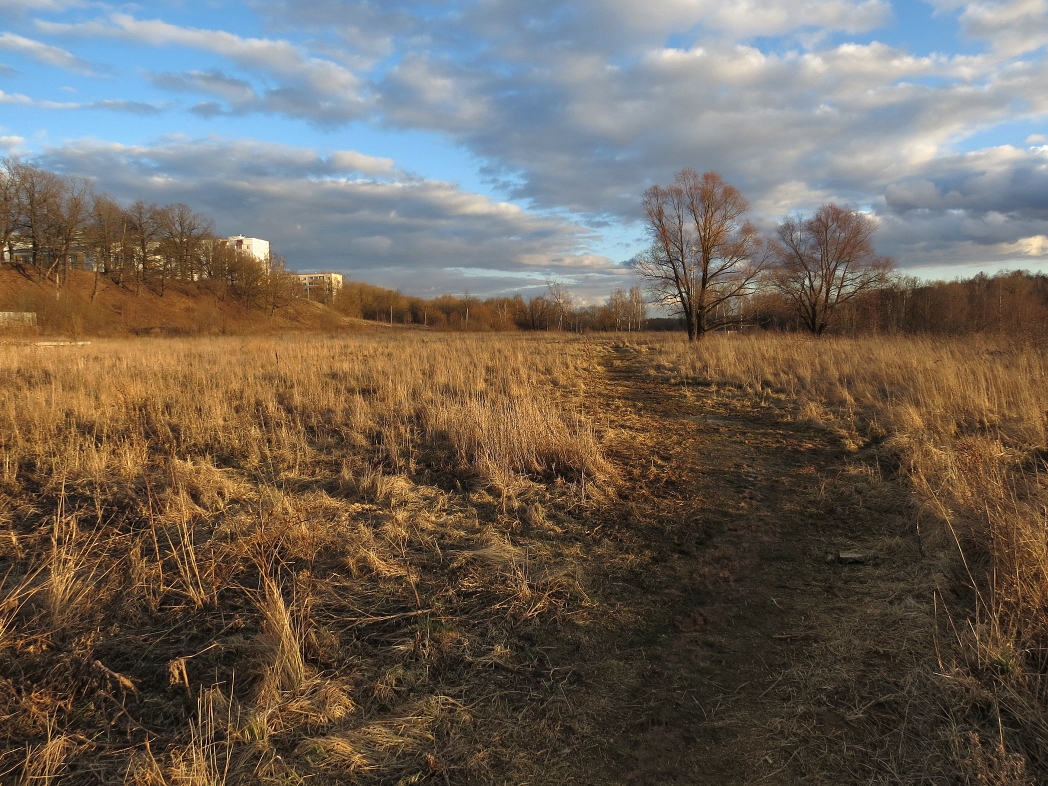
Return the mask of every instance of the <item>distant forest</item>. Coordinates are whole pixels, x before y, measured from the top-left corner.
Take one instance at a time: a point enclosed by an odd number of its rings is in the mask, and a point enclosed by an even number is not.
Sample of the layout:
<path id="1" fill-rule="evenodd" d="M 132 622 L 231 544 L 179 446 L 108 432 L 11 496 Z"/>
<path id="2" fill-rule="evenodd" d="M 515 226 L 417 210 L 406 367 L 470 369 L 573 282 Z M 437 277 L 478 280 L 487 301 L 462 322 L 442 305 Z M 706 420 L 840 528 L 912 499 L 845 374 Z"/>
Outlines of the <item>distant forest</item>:
<path id="1" fill-rule="evenodd" d="M 957 335 L 981 333 L 1048 337 L 1048 274 L 1016 271 L 989 276 L 982 274 L 965 280 L 924 282 L 912 277 L 895 276 L 886 286 L 863 293 L 840 306 L 832 332 L 849 335 L 874 333 Z M 349 281 L 331 305 L 348 316 L 383 322 L 426 324 L 432 327 L 459 330 L 560 330 L 583 331 L 630 330 L 685 330 L 683 318 L 647 317 L 639 289 L 614 293 L 604 304 L 576 307 L 543 293 L 526 300 L 522 296 L 481 299 L 476 297 L 446 295 L 428 300 L 360 282 Z M 789 302 L 772 290 L 747 297 L 736 330 L 806 331 Z"/>
<path id="2" fill-rule="evenodd" d="M 965 280 L 924 282 L 912 277 L 895 276 L 886 286 L 866 292 L 840 307 L 833 332 L 853 335 L 871 333 L 954 335 L 977 333 L 1033 336 L 1048 336 L 1048 274 L 1011 271 L 989 276 L 981 273 Z M 793 330 L 799 327 L 789 306 L 774 292 L 752 298 L 750 323 L 765 329 Z"/>

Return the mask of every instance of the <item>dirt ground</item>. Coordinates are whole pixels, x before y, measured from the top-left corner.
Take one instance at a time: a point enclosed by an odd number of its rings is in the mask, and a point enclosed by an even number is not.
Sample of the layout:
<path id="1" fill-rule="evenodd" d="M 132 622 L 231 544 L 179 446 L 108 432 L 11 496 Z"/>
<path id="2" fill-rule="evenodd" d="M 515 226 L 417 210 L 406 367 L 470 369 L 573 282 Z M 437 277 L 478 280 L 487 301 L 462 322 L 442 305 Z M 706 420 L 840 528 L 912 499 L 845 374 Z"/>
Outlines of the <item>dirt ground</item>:
<path id="1" fill-rule="evenodd" d="M 596 608 L 590 623 L 564 629 L 546 654 L 561 692 L 559 749 L 538 751 L 533 781 L 605 784 L 855 783 L 953 783 L 947 720 L 935 703 L 938 666 L 933 638 L 935 573 L 921 554 L 909 490 L 896 475 L 888 454 L 874 445 L 850 450 L 830 427 L 800 419 L 791 402 L 709 387 L 672 385 L 650 369 L 642 345 L 609 347 L 604 378 L 588 388 L 588 414 L 605 430 L 605 444 L 626 475 L 622 503 L 590 522 L 593 543 L 622 558 L 588 566 L 589 591 Z M 840 552 L 860 552 L 859 562 L 841 561 Z"/>

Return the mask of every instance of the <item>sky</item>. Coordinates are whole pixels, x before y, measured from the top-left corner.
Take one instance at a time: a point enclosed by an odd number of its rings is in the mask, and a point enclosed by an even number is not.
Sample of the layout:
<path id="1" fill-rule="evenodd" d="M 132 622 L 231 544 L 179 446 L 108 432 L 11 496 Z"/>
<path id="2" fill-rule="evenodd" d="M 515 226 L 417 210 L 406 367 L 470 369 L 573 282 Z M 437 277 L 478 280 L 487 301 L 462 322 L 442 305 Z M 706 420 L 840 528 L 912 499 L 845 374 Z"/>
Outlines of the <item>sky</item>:
<path id="1" fill-rule="evenodd" d="M 770 233 L 786 215 L 804 215 L 831 201 L 871 213 L 878 223 L 877 250 L 894 257 L 902 273 L 945 279 L 1004 269 L 1048 271 L 1048 0 L 965 2 L 961 0 L 587 0 L 275 0 L 112 4 L 90 0 L 0 0 L 0 155 L 15 155 L 64 174 L 84 176 L 121 201 L 184 202 L 215 219 L 216 232 L 264 238 L 296 270 L 336 270 L 413 295 L 540 293 L 552 276 L 587 303 L 635 283 L 627 261 L 647 246 L 640 201 L 647 186 L 670 183 L 680 167 L 717 171 L 749 199 L 752 221 Z"/>

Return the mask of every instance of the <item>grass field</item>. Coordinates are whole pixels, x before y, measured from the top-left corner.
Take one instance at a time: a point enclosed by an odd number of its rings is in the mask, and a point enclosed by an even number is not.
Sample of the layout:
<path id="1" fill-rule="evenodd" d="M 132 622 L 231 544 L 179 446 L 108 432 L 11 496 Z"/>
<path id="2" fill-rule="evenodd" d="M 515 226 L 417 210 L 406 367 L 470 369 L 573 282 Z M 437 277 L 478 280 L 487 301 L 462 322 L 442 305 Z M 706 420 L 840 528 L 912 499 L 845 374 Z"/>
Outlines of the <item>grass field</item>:
<path id="1" fill-rule="evenodd" d="M 699 687 L 702 717 L 667 694 L 652 714 L 629 692 L 672 681 L 649 672 L 655 662 L 683 678 L 706 667 L 716 686 L 731 678 L 732 664 L 667 662 L 669 650 L 715 648 L 712 599 L 751 598 L 762 578 L 741 568 L 755 542 L 789 541 L 767 524 L 772 492 L 805 528 L 815 507 L 837 528 L 826 485 L 859 476 L 856 523 L 895 515 L 899 527 L 881 567 L 920 577 L 906 631 L 897 630 L 898 591 L 884 592 L 882 637 L 895 637 L 908 662 L 942 755 L 916 776 L 916 756 L 888 751 L 878 726 L 919 710 L 891 703 L 900 669 L 886 665 L 836 723 L 774 715 L 802 705 L 822 719 L 830 704 L 812 673 L 814 645 L 754 611 L 751 651 L 784 664 L 736 695 L 741 709 L 791 685 L 786 707 L 730 717 L 732 735 L 765 741 L 751 763 L 773 782 L 799 772 L 813 782 L 942 782 L 992 773 L 999 783 L 1024 783 L 1048 771 L 1048 726 L 1043 693 L 1048 554 L 1045 472 L 1048 365 L 1044 348 L 975 341 L 718 336 L 692 347 L 674 337 L 598 338 L 390 334 L 373 336 L 106 341 L 78 347 L 0 346 L 0 776 L 5 782 L 179 784 L 266 783 L 662 783 L 641 754 L 626 762 L 619 742 L 647 737 L 627 719 L 648 713 L 663 727 L 692 724 L 701 739 L 677 747 L 732 746 L 700 736 L 718 723 Z M 826 735 L 829 744 L 875 751 L 861 761 L 798 742 L 808 733 Z M 775 557 L 826 570 L 815 539 Z M 768 437 L 762 465 L 737 452 Z M 688 782 L 732 782 L 710 769 Z M 916 731 L 900 744 L 918 750 L 929 741 Z M 889 707 L 874 724 L 866 696 Z M 809 618 L 840 613 L 812 600 Z M 789 494 L 773 476 L 795 478 Z"/>

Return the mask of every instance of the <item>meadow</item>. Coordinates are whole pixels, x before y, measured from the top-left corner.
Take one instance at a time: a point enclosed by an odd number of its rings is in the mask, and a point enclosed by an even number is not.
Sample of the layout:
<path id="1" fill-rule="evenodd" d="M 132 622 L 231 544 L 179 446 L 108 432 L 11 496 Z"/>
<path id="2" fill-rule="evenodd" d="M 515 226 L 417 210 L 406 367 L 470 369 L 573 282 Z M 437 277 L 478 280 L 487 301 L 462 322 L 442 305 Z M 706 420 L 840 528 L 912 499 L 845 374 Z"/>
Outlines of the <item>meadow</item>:
<path id="1" fill-rule="evenodd" d="M 302 756 L 316 773 L 429 772 L 448 766 L 495 767 L 467 759 L 443 763 L 433 750 L 454 747 L 469 673 L 490 673 L 506 652 L 498 625 L 560 612 L 585 600 L 565 556 L 513 544 L 507 535 L 516 517 L 540 523 L 549 494 L 594 501 L 614 475 L 569 388 L 585 377 L 586 355 L 546 343 L 391 337 L 383 338 L 98 342 L 88 347 L 4 347 L 0 362 L 0 510 L 4 580 L 0 640 L 5 666 L 5 744 L 0 770 L 32 782 L 99 773 L 133 783 L 217 783 L 233 775 L 277 779 L 293 771 L 285 759 Z"/>
<path id="2" fill-rule="evenodd" d="M 658 465 L 630 467 L 618 445 L 626 438 L 643 443 L 645 426 L 612 422 L 602 407 L 610 359 L 629 353 L 635 382 L 698 392 L 688 399 L 702 416 L 702 396 L 728 389 L 834 441 L 845 455 L 872 451 L 916 503 L 912 532 L 935 583 L 936 619 L 925 632 L 940 654 L 933 698 L 954 721 L 958 773 L 993 773 L 1014 784 L 1048 771 L 1048 724 L 1044 694 L 1048 549 L 1045 475 L 1048 354 L 1043 346 L 987 339 L 803 338 L 786 335 L 716 335 L 691 345 L 674 336 L 457 335 L 393 332 L 367 335 L 97 341 L 77 348 L 0 345 L 0 780 L 25 783 L 221 784 L 226 783 L 484 783 L 571 782 L 548 758 L 565 736 L 574 700 L 562 643 L 565 630 L 600 628 L 611 611 L 602 598 L 610 574 L 644 562 L 627 510 L 660 483 Z"/>

